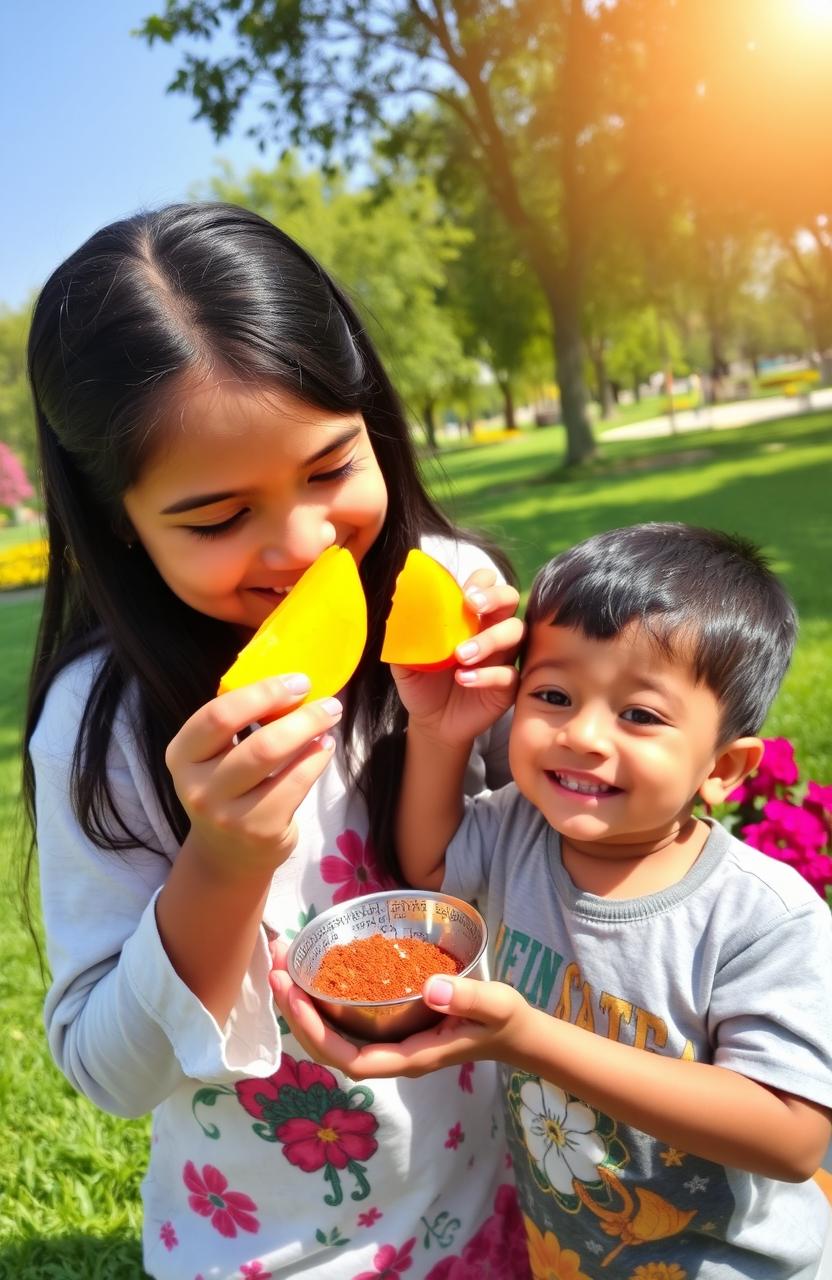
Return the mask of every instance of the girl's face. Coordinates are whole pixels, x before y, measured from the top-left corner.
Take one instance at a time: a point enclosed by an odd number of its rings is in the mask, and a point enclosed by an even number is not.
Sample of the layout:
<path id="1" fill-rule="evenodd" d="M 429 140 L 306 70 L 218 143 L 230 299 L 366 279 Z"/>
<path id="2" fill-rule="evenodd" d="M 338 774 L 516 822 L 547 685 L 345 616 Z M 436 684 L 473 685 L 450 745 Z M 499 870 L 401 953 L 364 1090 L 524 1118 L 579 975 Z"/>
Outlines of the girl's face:
<path id="1" fill-rule="evenodd" d="M 345 546 L 359 563 L 381 530 L 387 511 L 387 491 L 361 414 L 337 414 L 311 406 L 281 390 L 251 388 L 236 381 L 215 378 L 199 384 L 172 407 L 159 427 L 163 444 L 147 461 L 136 483 L 125 494 L 124 505 L 135 532 L 163 579 L 180 599 L 203 614 L 253 631 L 260 625 L 308 567 L 329 545 Z"/>

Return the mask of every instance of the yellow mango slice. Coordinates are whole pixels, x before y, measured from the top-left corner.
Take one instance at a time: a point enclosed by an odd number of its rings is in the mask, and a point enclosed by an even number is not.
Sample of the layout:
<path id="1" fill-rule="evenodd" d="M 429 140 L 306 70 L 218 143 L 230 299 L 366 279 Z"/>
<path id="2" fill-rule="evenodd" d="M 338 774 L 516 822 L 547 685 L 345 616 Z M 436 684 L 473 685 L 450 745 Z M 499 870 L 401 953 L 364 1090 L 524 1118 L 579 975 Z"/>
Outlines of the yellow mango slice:
<path id="1" fill-rule="evenodd" d="M 355 561 L 348 550 L 332 546 L 321 554 L 259 628 L 221 680 L 218 692 L 222 694 L 269 676 L 297 672 L 310 676 L 311 687 L 303 702 L 334 695 L 347 684 L 362 657 L 367 635 L 367 615 L 366 600 Z"/>
<path id="2" fill-rule="evenodd" d="M 419 670 L 437 670 L 456 665 L 454 653 L 457 646 L 478 633 L 479 622 L 477 614 L 467 606 L 461 586 L 445 567 L 421 550 L 415 549 L 409 552 L 404 566 L 397 579 L 381 653 L 381 660 Z"/>

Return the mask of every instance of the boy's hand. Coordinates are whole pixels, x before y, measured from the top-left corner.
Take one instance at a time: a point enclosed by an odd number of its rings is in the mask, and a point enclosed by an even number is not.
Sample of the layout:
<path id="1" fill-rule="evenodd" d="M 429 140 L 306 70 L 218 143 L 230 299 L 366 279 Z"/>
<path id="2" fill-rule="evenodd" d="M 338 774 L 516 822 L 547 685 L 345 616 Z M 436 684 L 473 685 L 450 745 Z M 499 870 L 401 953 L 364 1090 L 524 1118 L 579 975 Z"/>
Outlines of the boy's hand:
<path id="1" fill-rule="evenodd" d="M 484 625 L 478 635 L 457 648 L 456 657 L 461 666 L 433 672 L 422 672 L 399 666 L 391 668 L 402 702 L 409 714 L 409 728 L 446 745 L 468 745 L 495 722 L 513 703 L 518 676 L 514 663 L 523 632 L 523 622 L 514 616 L 520 596 L 512 586 L 497 584 L 495 571 L 481 568 L 466 581 L 464 589 L 469 606 L 477 612 Z"/>
<path id="2" fill-rule="evenodd" d="M 333 1067 L 355 1080 L 404 1076 L 416 1078 L 444 1067 L 480 1059 L 512 1062 L 532 1035 L 535 1012 L 515 990 L 503 983 L 464 979 L 448 979 L 443 975 L 429 979 L 424 988 L 427 1004 L 448 1014 L 437 1026 L 412 1036 L 398 1044 L 366 1044 L 358 1047 L 323 1022 L 314 1003 L 291 979 L 285 967 L 286 944 L 278 940 L 271 945 L 275 966 L 269 977 L 277 1003 L 302 1047 L 313 1059 Z"/>
<path id="3" fill-rule="evenodd" d="M 328 731 L 340 721 L 341 707 L 335 698 L 295 706 L 310 688 L 306 676 L 291 675 L 266 679 L 215 698 L 194 713 L 171 742 L 165 757 L 178 795 L 190 819 L 189 842 L 200 862 L 215 875 L 237 881 L 270 873 L 289 857 L 297 841 L 294 813 L 333 755 L 334 741 Z M 261 727 L 245 735 L 248 726 L 265 721 Z"/>

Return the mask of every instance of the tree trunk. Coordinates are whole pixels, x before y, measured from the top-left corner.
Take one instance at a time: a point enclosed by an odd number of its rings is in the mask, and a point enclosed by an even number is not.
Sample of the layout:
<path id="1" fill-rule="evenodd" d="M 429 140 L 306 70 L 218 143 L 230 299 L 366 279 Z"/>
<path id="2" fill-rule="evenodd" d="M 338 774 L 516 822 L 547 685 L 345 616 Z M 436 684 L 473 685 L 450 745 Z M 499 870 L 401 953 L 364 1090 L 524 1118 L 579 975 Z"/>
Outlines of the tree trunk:
<path id="1" fill-rule="evenodd" d="M 507 430 L 512 430 L 516 429 L 514 403 L 511 383 L 510 379 L 497 379 L 498 385 L 502 395 L 503 399 L 505 426 Z"/>
<path id="2" fill-rule="evenodd" d="M 611 415 L 613 399 L 612 390 L 607 374 L 603 350 L 603 342 L 590 344 L 590 356 L 593 366 L 596 379 L 601 418 L 606 421 Z"/>
<path id="3" fill-rule="evenodd" d="M 436 435 L 436 429 L 434 413 L 434 401 L 427 401 L 423 408 L 423 423 L 425 430 L 429 449 L 433 452 L 437 450 Z"/>
<path id="4" fill-rule="evenodd" d="M 587 398 L 583 368 L 584 352 L 580 321 L 580 303 L 577 290 L 564 280 L 548 282 L 545 291 L 553 323 L 556 366 L 556 378 L 560 393 L 562 419 L 567 439 L 566 465 L 581 464 L 595 455 L 595 443 L 586 411 Z"/>

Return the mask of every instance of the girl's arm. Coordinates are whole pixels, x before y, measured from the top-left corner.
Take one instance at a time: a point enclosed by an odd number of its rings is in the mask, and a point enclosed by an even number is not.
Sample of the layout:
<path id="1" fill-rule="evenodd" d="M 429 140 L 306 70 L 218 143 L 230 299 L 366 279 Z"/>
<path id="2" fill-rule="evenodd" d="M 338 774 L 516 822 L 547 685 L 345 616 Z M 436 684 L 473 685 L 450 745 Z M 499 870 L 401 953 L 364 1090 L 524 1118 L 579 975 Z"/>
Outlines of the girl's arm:
<path id="1" fill-rule="evenodd" d="M 397 1045 L 364 1045 L 359 1050 L 323 1024 L 313 1004 L 279 967 L 271 976 L 281 1009 L 290 1019 L 295 1035 L 313 1056 L 343 1070 L 355 1079 L 404 1075 L 412 1078 L 439 1068 L 481 1058 L 498 1060 L 555 1084 L 600 1111 L 677 1149 L 719 1163 L 784 1181 L 806 1181 L 819 1166 L 830 1140 L 830 1113 L 819 1104 L 770 1088 L 738 1073 L 719 1066 L 666 1057 L 608 1039 L 531 1007 L 518 993 L 504 983 L 433 977 L 426 986 L 426 1002 L 449 1016 L 439 1026 Z"/>

